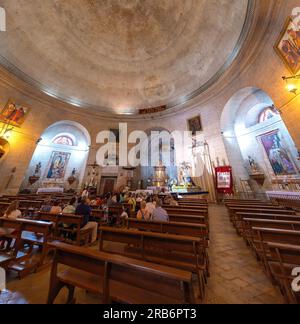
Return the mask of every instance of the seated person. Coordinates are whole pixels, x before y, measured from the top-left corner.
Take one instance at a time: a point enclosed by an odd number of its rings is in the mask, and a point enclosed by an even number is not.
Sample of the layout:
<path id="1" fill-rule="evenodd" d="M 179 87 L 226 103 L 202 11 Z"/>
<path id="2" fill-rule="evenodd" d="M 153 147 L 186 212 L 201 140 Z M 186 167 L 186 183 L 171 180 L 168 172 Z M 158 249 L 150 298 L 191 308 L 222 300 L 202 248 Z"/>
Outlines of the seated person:
<path id="1" fill-rule="evenodd" d="M 19 201 L 15 201 L 10 204 L 10 205 L 7 209 L 3 217 L 5 218 L 14 219 L 21 218 L 22 214 L 20 210 L 18 209 L 19 207 Z"/>
<path id="2" fill-rule="evenodd" d="M 169 203 L 170 206 L 179 206 L 179 203 L 173 198 L 175 197 L 171 197 L 171 199 Z"/>
<path id="3" fill-rule="evenodd" d="M 75 204 L 76 206 L 77 199 L 74 197 L 73 197 L 68 204 L 63 210 L 62 213 L 65 214 L 75 214 L 76 209 Z"/>
<path id="4" fill-rule="evenodd" d="M 152 216 L 152 220 L 154 221 L 165 222 L 169 222 L 169 217 L 167 211 L 162 208 L 162 201 L 159 199 L 157 199 L 156 202 L 156 207 L 153 211 Z"/>
<path id="5" fill-rule="evenodd" d="M 52 207 L 51 200 L 51 198 L 48 198 L 41 207 L 40 210 L 40 211 L 45 213 L 49 213 Z"/>
<path id="6" fill-rule="evenodd" d="M 120 221 L 122 226 L 125 226 L 126 224 L 127 219 L 129 218 L 128 213 L 128 212 L 123 204 L 122 208 L 122 212 L 120 216 Z"/>
<path id="7" fill-rule="evenodd" d="M 77 207 L 75 213 L 76 215 L 80 215 L 83 216 L 83 222 L 81 225 L 81 229 L 85 230 L 87 229 L 91 229 L 92 231 L 92 244 L 96 242 L 97 240 L 97 236 L 98 224 L 92 216 L 91 213 L 92 211 L 90 206 L 90 202 L 88 198 L 82 198 L 80 203 Z"/>
<path id="8" fill-rule="evenodd" d="M 150 220 L 151 216 L 149 212 L 146 207 L 146 202 L 144 201 L 141 202 L 141 207 L 137 214 L 137 219 L 140 220 L 144 220 L 148 221 Z"/>
<path id="9" fill-rule="evenodd" d="M 170 203 L 172 199 L 172 197 L 168 195 L 168 196 L 165 197 L 164 201 L 164 205 L 170 205 Z"/>
<path id="10" fill-rule="evenodd" d="M 62 213 L 62 208 L 60 207 L 60 203 L 57 199 L 53 204 L 53 206 L 51 208 L 49 213 L 52 214 L 58 214 Z"/>
<path id="11" fill-rule="evenodd" d="M 128 201 L 127 203 L 131 206 L 130 210 L 131 208 L 131 212 L 135 212 L 136 210 L 136 204 L 135 195 L 130 193 L 129 196 Z"/>
<path id="12" fill-rule="evenodd" d="M 151 216 L 156 206 L 155 201 L 154 203 L 152 199 L 150 195 L 147 199 L 146 208 L 148 212 L 150 215 Z"/>

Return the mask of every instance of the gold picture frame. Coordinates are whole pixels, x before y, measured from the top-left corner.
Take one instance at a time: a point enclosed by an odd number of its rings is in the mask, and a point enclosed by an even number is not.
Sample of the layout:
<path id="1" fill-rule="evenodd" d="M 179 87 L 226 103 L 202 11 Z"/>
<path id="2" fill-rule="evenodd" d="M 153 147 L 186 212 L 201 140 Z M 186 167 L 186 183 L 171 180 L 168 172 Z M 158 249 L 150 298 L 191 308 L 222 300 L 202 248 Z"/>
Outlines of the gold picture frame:
<path id="1" fill-rule="evenodd" d="M 9 99 L 5 106 L 0 113 L 0 122 L 10 123 L 9 124 L 15 127 L 21 127 L 27 117 L 30 110 L 30 108 L 17 104 L 16 104 L 14 100 L 10 99 Z"/>
<path id="2" fill-rule="evenodd" d="M 299 21 L 299 16 L 294 17 L 290 16 L 287 20 L 281 33 L 274 47 L 274 49 L 277 54 L 284 63 L 288 70 L 294 75 L 298 73 L 300 69 L 300 25 L 296 21 L 297 18 Z"/>

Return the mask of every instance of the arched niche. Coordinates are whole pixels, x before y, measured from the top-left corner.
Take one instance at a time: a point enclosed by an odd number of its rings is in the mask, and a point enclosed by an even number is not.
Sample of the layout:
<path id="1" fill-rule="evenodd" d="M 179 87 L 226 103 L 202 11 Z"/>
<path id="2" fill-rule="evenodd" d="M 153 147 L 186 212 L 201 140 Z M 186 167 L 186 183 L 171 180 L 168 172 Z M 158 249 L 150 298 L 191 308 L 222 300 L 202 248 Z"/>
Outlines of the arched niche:
<path id="1" fill-rule="evenodd" d="M 142 147 L 144 150 L 143 154 L 146 154 L 148 157 L 149 166 L 141 166 L 141 179 L 143 180 L 144 188 L 149 185 L 148 180 L 151 179 L 154 173 L 154 166 L 158 166 L 162 161 L 162 165 L 166 166 L 166 173 L 170 179 L 177 179 L 178 173 L 176 157 L 176 149 L 174 141 L 171 137 L 170 143 L 166 143 L 160 142 L 160 145 L 154 145 L 151 152 L 152 143 L 151 139 L 155 141 L 159 141 L 159 133 L 165 132 L 171 135 L 170 131 L 164 128 L 160 127 L 146 129 L 145 133 L 147 134 L 147 142 L 142 144 Z M 168 156 L 167 160 L 165 161 L 164 157 Z M 159 157 L 159 158 L 155 160 L 154 157 Z"/>
<path id="2" fill-rule="evenodd" d="M 225 106 L 221 118 L 221 127 L 223 138 L 229 161 L 234 170 L 234 174 L 237 186 L 242 190 L 241 180 L 249 180 L 251 172 L 249 161 L 249 157 L 253 158 L 261 173 L 265 175 L 265 181 L 262 189 L 255 181 L 251 181 L 254 191 L 264 191 L 272 188 L 272 184 L 276 179 L 291 178 L 298 178 L 300 167 L 298 159 L 298 152 L 292 139 L 284 123 L 271 98 L 263 90 L 253 87 L 249 87 L 240 90 L 232 96 Z M 285 168 L 280 174 L 277 162 L 285 164 Z M 281 146 L 280 154 L 276 146 Z M 260 117 L 266 112 L 266 118 Z M 290 163 L 292 167 L 287 166 Z M 271 110 L 272 116 L 269 115 Z M 290 161 L 283 161 L 284 159 Z"/>
<path id="3" fill-rule="evenodd" d="M 64 120 L 51 125 L 44 131 L 40 138 L 21 186 L 20 191 L 28 190 L 35 193 L 39 188 L 56 187 L 64 188 L 66 190 L 72 190 L 76 191 L 80 189 L 84 176 L 91 140 L 89 133 L 81 124 L 73 121 Z"/>

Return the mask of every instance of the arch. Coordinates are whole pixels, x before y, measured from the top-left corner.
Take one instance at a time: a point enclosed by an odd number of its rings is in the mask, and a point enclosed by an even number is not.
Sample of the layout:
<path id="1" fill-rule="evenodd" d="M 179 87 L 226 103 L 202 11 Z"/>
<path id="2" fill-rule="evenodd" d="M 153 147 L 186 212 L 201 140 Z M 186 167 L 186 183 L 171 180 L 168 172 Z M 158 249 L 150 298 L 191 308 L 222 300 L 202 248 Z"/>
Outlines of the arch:
<path id="1" fill-rule="evenodd" d="M 23 182 L 20 189 L 21 191 L 28 190 L 35 193 L 38 188 L 51 186 L 54 187 L 62 187 L 66 190 L 79 190 L 84 176 L 91 143 L 91 138 L 89 133 L 86 128 L 77 122 L 67 120 L 63 120 L 48 126 L 43 132 L 35 150 L 28 168 Z M 68 142 L 57 142 L 54 140 L 62 136 L 68 136 L 72 145 L 68 145 Z M 75 171 L 76 181 L 68 181 Z M 31 181 L 33 178 L 35 182 Z"/>
<path id="2" fill-rule="evenodd" d="M 276 109 L 272 100 L 268 94 L 261 89 L 254 87 L 248 87 L 238 91 L 229 99 L 224 108 L 220 120 L 223 139 L 229 162 L 233 168 L 237 186 L 241 189 L 239 180 L 249 180 L 249 173 L 250 173 L 248 161 L 249 157 L 254 158 L 261 172 L 266 175 L 265 188 L 272 186 L 271 179 L 279 175 L 273 172 L 269 152 L 265 148 L 261 140 L 265 134 L 276 131 L 279 135 L 286 148 L 285 149 L 295 165 L 295 170 L 297 170 L 297 151 L 292 139 L 279 113 L 276 113 Z M 274 110 L 273 118 L 269 119 L 265 119 L 263 123 L 259 123 L 259 117 L 266 109 L 270 109 Z M 257 191 L 262 190 L 253 183 Z"/>

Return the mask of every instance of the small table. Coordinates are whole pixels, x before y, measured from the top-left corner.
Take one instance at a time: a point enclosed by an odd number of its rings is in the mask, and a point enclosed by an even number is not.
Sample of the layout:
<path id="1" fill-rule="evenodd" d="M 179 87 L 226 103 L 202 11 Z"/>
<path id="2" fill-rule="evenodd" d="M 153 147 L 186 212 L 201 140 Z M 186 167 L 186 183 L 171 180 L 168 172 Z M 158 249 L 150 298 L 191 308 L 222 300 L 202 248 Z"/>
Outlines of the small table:
<path id="1" fill-rule="evenodd" d="M 19 293 L 17 293 L 11 292 L 7 290 L 3 290 L 1 291 L 0 292 L 0 304 L 28 304 L 28 301 Z"/>

